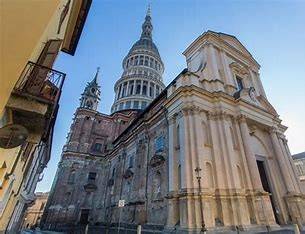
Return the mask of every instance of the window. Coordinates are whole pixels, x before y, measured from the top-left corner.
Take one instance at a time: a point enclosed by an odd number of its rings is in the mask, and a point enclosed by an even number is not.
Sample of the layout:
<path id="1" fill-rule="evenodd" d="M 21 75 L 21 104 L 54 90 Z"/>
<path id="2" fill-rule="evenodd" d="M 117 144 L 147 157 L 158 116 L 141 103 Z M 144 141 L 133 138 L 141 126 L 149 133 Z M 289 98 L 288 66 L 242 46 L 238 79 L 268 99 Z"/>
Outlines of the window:
<path id="1" fill-rule="evenodd" d="M 120 103 L 119 106 L 119 110 L 122 110 L 123 108 L 124 103 Z"/>
<path id="2" fill-rule="evenodd" d="M 97 174 L 94 172 L 89 172 L 88 177 L 88 181 L 95 181 L 96 177 Z"/>
<path id="3" fill-rule="evenodd" d="M 112 170 L 112 177 L 113 179 L 115 175 L 115 171 L 116 171 L 114 167 Z"/>
<path id="4" fill-rule="evenodd" d="M 160 136 L 156 138 L 155 141 L 155 151 L 158 152 L 162 152 L 164 149 L 164 137 L 162 136 Z"/>
<path id="5" fill-rule="evenodd" d="M 145 57 L 145 66 L 148 66 L 148 62 L 149 58 L 147 57 Z"/>
<path id="6" fill-rule="evenodd" d="M 133 108 L 138 109 L 139 105 L 139 101 L 134 101 L 134 105 Z"/>
<path id="7" fill-rule="evenodd" d="M 149 93 L 150 97 L 153 97 L 153 91 L 154 85 L 152 83 L 149 89 Z"/>
<path id="8" fill-rule="evenodd" d="M 93 151 L 97 152 L 101 152 L 102 150 L 102 144 L 100 143 L 95 143 L 93 149 Z"/>
<path id="9" fill-rule="evenodd" d="M 142 95 L 147 95 L 147 81 L 146 83 L 144 82 L 142 91 Z"/>
<path id="10" fill-rule="evenodd" d="M 237 85 L 238 87 L 238 91 L 242 90 L 244 88 L 242 80 L 243 79 L 237 76 L 236 77 Z"/>
<path id="11" fill-rule="evenodd" d="M 140 81 L 137 81 L 136 90 L 136 94 L 140 94 L 141 90 L 141 85 Z"/>
<path id="12" fill-rule="evenodd" d="M 130 109 L 131 105 L 131 101 L 127 101 L 126 104 L 125 108 L 128 109 Z"/>
<path id="13" fill-rule="evenodd" d="M 134 65 L 138 65 L 138 56 L 136 56 L 135 59 L 135 61 Z"/>
<path id="14" fill-rule="evenodd" d="M 129 159 L 129 166 L 128 164 L 129 168 L 133 168 L 134 161 L 133 156 L 130 156 Z"/>
<path id="15" fill-rule="evenodd" d="M 133 87 L 134 89 L 133 80 L 132 83 L 129 84 L 129 95 L 132 95 L 133 93 Z"/>
<path id="16" fill-rule="evenodd" d="M 140 61 L 139 65 L 143 65 L 144 63 L 144 56 L 140 56 Z"/>
<path id="17" fill-rule="evenodd" d="M 127 83 L 124 83 L 123 88 L 122 97 L 125 97 L 126 95 Z"/>
<path id="18" fill-rule="evenodd" d="M 156 86 L 156 98 L 158 96 L 160 91 L 159 90 L 159 86 Z"/>
<path id="19" fill-rule="evenodd" d="M 118 98 L 120 98 L 121 94 L 121 89 L 122 85 L 120 85 L 119 88 L 118 94 Z"/>
<path id="20" fill-rule="evenodd" d="M 141 109 L 145 109 L 147 105 L 147 102 L 143 101 L 141 105 Z"/>

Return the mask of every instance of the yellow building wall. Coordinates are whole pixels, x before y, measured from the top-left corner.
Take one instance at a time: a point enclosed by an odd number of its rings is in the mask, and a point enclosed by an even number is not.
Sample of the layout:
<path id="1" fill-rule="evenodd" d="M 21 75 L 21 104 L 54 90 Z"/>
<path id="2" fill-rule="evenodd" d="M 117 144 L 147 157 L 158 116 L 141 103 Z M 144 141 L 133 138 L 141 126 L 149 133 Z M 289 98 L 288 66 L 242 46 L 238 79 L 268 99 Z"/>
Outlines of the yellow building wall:
<path id="1" fill-rule="evenodd" d="M 20 74 L 29 58 L 33 56 L 33 52 L 36 48 L 49 23 L 51 18 L 59 7 L 61 0 L 39 0 L 41 1 L 33 0 L 1 0 L 0 9 L 1 14 L 0 27 L 0 43 L 1 47 L 0 68 L 0 113 L 2 113 L 12 90 L 19 77 Z"/>

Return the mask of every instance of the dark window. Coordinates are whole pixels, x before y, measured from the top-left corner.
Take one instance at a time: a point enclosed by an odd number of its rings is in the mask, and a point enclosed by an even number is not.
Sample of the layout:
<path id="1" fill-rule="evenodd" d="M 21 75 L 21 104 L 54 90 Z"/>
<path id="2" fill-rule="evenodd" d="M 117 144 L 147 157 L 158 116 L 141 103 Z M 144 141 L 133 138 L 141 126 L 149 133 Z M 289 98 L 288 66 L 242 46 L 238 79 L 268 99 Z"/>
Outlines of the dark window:
<path id="1" fill-rule="evenodd" d="M 133 83 L 129 85 L 129 95 L 132 95 L 133 94 L 133 90 L 134 86 Z"/>
<path id="2" fill-rule="evenodd" d="M 94 146 L 93 150 L 96 152 L 101 152 L 102 150 L 102 144 L 100 143 L 95 143 Z"/>
<path id="3" fill-rule="evenodd" d="M 134 163 L 133 156 L 130 156 L 129 159 L 129 168 L 132 168 Z"/>
<path id="4" fill-rule="evenodd" d="M 147 93 L 147 86 L 145 85 L 143 85 L 143 88 L 142 95 L 146 95 Z"/>
<path id="5" fill-rule="evenodd" d="M 159 136 L 159 137 L 155 139 L 155 148 L 156 152 L 162 152 L 164 149 L 164 138 L 163 136 Z"/>
<path id="6" fill-rule="evenodd" d="M 136 90 L 136 94 L 140 94 L 141 90 L 141 83 L 140 85 L 137 81 Z"/>
<path id="7" fill-rule="evenodd" d="M 88 181 L 95 181 L 96 177 L 96 173 L 94 172 L 89 172 L 88 177 Z"/>
<path id="8" fill-rule="evenodd" d="M 113 168 L 112 171 L 112 177 L 116 176 L 115 175 L 115 168 Z"/>
<path id="9" fill-rule="evenodd" d="M 236 78 L 238 89 L 238 90 L 242 90 L 244 88 L 242 80 L 243 79 L 237 76 Z"/>

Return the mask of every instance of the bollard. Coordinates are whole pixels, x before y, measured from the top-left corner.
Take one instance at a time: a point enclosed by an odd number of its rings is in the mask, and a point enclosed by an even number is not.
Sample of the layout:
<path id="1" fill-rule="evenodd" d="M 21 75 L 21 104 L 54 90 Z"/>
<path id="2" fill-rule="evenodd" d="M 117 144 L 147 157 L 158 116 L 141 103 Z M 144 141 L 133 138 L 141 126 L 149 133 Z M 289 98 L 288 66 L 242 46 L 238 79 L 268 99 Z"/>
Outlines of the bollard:
<path id="1" fill-rule="evenodd" d="M 137 234 L 141 234 L 141 225 L 138 225 L 137 228 Z"/>
<path id="2" fill-rule="evenodd" d="M 296 234 L 300 234 L 300 232 L 299 228 L 297 224 L 293 224 L 294 229 L 294 233 Z"/>

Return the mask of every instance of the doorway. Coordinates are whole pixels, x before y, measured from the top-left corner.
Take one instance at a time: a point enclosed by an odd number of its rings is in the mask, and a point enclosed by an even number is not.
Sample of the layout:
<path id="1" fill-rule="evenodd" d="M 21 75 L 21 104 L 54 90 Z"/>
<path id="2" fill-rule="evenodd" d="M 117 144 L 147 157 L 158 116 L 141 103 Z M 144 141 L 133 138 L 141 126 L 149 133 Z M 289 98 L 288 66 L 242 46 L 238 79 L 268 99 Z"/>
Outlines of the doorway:
<path id="1" fill-rule="evenodd" d="M 80 221 L 79 220 L 80 224 L 88 224 L 89 212 L 91 211 L 88 209 L 83 209 L 81 210 Z"/>
<path id="2" fill-rule="evenodd" d="M 271 194 L 270 197 L 272 208 L 274 215 L 276 223 L 279 224 L 279 222 L 276 211 L 275 206 L 273 193 L 272 195 L 271 187 L 270 189 L 268 178 L 267 175 L 265 168 L 265 164 L 264 161 L 258 160 L 257 159 L 257 164 L 263 188 L 265 191 Z"/>

